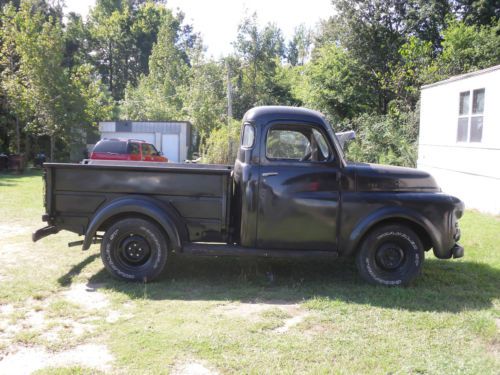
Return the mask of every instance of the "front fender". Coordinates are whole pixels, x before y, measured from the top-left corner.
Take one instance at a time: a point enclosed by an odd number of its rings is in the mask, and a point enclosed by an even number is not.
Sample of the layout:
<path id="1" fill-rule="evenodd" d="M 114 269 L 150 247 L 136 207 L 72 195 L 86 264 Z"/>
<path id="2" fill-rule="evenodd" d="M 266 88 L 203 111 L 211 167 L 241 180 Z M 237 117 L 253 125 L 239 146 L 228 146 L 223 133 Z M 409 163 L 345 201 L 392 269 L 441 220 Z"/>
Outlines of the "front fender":
<path id="1" fill-rule="evenodd" d="M 358 247 L 363 237 L 373 228 L 380 223 L 390 220 L 392 221 L 402 220 L 411 222 L 422 228 L 429 236 L 431 240 L 433 248 L 440 248 L 442 243 L 440 231 L 430 220 L 420 213 L 410 208 L 402 207 L 383 207 L 366 216 L 356 224 L 345 243 L 341 245 L 342 251 L 343 254 L 348 256 L 354 253 Z"/>
<path id="2" fill-rule="evenodd" d="M 103 224 L 111 218 L 128 214 L 132 215 L 137 214 L 148 217 L 160 225 L 166 233 L 170 244 L 174 250 L 181 250 L 183 240 L 187 238 L 187 230 L 185 226 L 174 208 L 170 205 L 152 198 L 143 196 L 129 196 L 116 199 L 99 209 L 90 222 L 85 233 L 85 238 L 83 244 L 83 250 L 87 250 L 90 246 L 93 238 L 95 234 Z"/>

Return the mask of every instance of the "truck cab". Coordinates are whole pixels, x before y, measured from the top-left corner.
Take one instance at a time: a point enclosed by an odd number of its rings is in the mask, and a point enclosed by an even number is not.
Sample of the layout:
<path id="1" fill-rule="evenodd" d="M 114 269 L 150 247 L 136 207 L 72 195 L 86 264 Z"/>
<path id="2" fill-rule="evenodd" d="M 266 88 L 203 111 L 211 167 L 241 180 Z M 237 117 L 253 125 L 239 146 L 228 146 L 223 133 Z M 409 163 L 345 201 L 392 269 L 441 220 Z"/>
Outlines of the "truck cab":
<path id="1" fill-rule="evenodd" d="M 342 151 L 335 142 L 333 131 L 322 115 L 317 112 L 299 108 L 277 107 L 257 107 L 247 113 L 243 121 L 241 143 L 234 168 L 235 202 L 241 214 L 237 215 L 238 239 L 242 246 L 273 249 L 337 251 L 337 222 L 339 217 L 341 172 L 345 164 Z"/>

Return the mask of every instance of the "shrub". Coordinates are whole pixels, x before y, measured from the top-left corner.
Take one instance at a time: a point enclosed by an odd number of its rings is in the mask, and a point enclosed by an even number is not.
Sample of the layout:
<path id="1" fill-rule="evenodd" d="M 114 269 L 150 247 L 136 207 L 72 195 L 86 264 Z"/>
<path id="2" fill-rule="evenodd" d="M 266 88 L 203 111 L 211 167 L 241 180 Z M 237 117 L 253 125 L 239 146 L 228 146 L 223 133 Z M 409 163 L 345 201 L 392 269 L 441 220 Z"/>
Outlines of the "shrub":
<path id="1" fill-rule="evenodd" d="M 417 142 L 419 121 L 418 116 L 419 110 L 411 111 L 401 111 L 394 105 L 387 115 L 374 115 L 364 114 L 354 119 L 348 124 L 344 124 L 344 128 L 350 128 L 356 131 L 356 140 L 347 144 L 347 149 L 346 154 L 348 159 L 352 161 L 395 165 L 411 167 L 415 167 L 417 158 Z"/>
<path id="2" fill-rule="evenodd" d="M 201 146 L 202 160 L 205 163 L 220 164 L 233 164 L 236 157 L 239 144 L 240 134 L 240 122 L 232 119 L 229 124 L 222 124 L 217 128 L 211 132 L 203 146 Z"/>

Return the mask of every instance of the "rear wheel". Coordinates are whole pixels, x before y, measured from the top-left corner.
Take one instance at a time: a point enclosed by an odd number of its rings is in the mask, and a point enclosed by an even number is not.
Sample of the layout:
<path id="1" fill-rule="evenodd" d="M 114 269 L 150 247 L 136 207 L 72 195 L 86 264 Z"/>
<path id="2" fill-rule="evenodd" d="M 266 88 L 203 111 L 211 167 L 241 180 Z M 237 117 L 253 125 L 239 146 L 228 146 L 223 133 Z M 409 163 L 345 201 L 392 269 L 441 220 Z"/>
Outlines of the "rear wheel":
<path id="1" fill-rule="evenodd" d="M 420 274 L 424 258 L 424 251 L 422 243 L 420 239 L 413 230 L 403 225 L 394 224 L 378 227 L 371 231 L 363 241 L 357 255 L 356 262 L 358 270 L 362 278 L 371 284 L 391 286 L 406 285 L 410 283 L 414 278 Z"/>
<path id="2" fill-rule="evenodd" d="M 148 282 L 153 280 L 159 276 L 164 268 L 167 260 L 167 241 L 161 229 L 154 223 L 144 219 L 138 218 L 129 218 L 118 221 L 109 228 L 104 235 L 101 247 L 101 258 L 107 270 L 115 277 L 126 280 Z"/>

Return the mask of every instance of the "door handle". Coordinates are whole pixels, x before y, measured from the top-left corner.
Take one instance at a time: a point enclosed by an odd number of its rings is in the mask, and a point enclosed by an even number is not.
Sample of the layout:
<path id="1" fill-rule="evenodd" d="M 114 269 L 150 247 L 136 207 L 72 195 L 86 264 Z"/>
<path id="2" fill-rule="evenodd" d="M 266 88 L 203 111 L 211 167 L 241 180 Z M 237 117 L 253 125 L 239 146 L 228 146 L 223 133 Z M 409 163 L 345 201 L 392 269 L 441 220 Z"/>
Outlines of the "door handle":
<path id="1" fill-rule="evenodd" d="M 261 176 L 265 177 L 274 176 L 278 175 L 278 172 L 266 172 L 261 174 L 263 175 Z"/>

